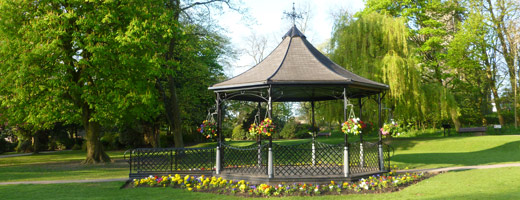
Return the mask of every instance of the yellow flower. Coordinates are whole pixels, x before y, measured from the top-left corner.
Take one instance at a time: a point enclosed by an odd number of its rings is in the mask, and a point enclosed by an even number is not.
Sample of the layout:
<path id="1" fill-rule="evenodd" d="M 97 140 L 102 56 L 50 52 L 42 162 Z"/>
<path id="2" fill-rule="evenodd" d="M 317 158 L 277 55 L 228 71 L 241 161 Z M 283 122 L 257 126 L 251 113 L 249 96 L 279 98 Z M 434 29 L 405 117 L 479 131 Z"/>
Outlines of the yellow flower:
<path id="1" fill-rule="evenodd" d="M 189 190 L 187 191 L 192 191 L 194 189 L 190 187 L 186 188 Z"/>

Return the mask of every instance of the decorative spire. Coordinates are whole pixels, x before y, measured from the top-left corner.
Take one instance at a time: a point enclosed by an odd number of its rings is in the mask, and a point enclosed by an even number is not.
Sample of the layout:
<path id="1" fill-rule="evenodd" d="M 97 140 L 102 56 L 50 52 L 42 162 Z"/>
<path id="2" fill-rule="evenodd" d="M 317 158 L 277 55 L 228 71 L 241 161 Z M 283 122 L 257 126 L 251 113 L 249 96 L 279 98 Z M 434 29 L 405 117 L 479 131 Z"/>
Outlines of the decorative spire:
<path id="1" fill-rule="evenodd" d="M 302 13 L 296 13 L 295 8 L 295 3 L 293 2 L 292 12 L 288 13 L 290 12 L 284 11 L 284 13 L 287 17 L 292 19 L 293 25 L 294 27 L 295 25 L 295 20 L 298 19 L 303 19 L 302 15 L 300 14 Z"/>

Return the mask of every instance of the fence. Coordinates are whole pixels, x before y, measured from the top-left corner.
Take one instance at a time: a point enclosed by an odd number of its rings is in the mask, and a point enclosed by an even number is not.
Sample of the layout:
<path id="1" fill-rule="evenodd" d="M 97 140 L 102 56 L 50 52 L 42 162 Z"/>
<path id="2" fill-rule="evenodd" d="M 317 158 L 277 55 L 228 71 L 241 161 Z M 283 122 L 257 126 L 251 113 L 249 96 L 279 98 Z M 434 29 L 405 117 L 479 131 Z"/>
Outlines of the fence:
<path id="1" fill-rule="evenodd" d="M 130 166 L 130 177 L 141 177 L 151 175 L 189 172 L 193 174 L 208 173 L 213 173 L 216 163 L 216 147 L 206 148 L 138 148 L 125 152 L 125 158 Z M 274 177 L 317 176 L 340 176 L 344 174 L 343 161 L 343 152 L 344 148 L 343 144 L 334 145 L 317 142 L 308 142 L 294 145 L 283 145 L 273 144 Z M 240 147 L 222 143 L 222 173 L 239 174 L 261 176 L 267 175 L 268 152 L 267 143 L 257 143 L 247 146 Z M 378 143 L 360 142 L 349 144 L 349 174 L 353 175 L 380 171 L 379 164 L 379 154 Z M 389 169 L 392 148 L 387 145 L 383 145 L 385 169 Z"/>
<path id="2" fill-rule="evenodd" d="M 208 148 L 140 148 L 129 150 L 125 152 L 124 159 L 129 163 L 130 173 L 130 177 L 140 177 L 168 173 L 173 173 L 185 171 L 213 171 L 215 166 L 215 148 L 210 147 Z"/>

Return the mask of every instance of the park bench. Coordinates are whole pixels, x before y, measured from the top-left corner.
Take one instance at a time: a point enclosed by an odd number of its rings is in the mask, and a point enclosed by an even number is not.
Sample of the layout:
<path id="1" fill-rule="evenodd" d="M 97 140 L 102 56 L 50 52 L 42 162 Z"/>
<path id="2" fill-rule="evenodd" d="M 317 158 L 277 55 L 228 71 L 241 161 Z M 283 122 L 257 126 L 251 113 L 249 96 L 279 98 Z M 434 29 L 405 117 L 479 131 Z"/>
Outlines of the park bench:
<path id="1" fill-rule="evenodd" d="M 318 133 L 317 136 L 324 136 L 329 137 L 331 134 L 331 132 L 320 132 L 322 133 Z"/>
<path id="2" fill-rule="evenodd" d="M 459 128 L 458 133 L 475 133 L 475 135 L 484 135 L 487 129 L 486 127 L 471 127 L 467 128 Z"/>

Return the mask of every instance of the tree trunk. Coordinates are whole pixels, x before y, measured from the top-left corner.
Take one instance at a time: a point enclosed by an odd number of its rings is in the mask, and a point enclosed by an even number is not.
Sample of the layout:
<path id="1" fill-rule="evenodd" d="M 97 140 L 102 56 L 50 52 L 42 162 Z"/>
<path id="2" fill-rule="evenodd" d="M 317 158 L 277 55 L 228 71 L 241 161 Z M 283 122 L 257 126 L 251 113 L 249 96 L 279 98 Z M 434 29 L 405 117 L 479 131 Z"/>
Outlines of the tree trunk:
<path id="1" fill-rule="evenodd" d="M 173 118 L 171 126 L 173 127 L 173 131 L 175 147 L 178 148 L 183 148 L 184 146 L 182 132 L 182 126 L 181 128 L 182 123 L 180 113 L 180 109 L 179 102 L 177 96 L 175 84 L 174 80 L 172 75 L 168 75 L 168 83 L 170 91 L 171 97 L 170 101 L 172 110 L 171 110 L 173 117 Z"/>
<path id="2" fill-rule="evenodd" d="M 84 103 L 82 111 L 82 118 L 84 127 L 86 131 L 87 155 L 86 159 L 83 162 L 83 164 L 93 164 L 103 162 L 110 162 L 111 160 L 109 156 L 104 152 L 103 147 L 100 141 L 100 136 L 99 132 L 101 127 L 99 123 L 94 121 L 90 121 L 91 117 L 92 110 L 89 108 L 88 104 Z"/>
<path id="3" fill-rule="evenodd" d="M 478 106 L 480 110 L 479 115 L 479 116 L 481 119 L 482 126 L 487 126 L 487 121 L 485 117 L 485 111 L 486 111 L 485 107 L 484 98 L 482 97 L 483 95 L 482 96 L 478 98 Z"/>
<path id="4" fill-rule="evenodd" d="M 39 151 L 40 147 L 39 149 L 40 146 L 39 131 L 35 131 L 37 132 L 33 133 L 32 141 L 33 145 L 33 154 L 37 154 L 41 151 Z"/>
<path id="5" fill-rule="evenodd" d="M 491 0 L 487 0 L 489 6 L 487 9 L 491 16 L 492 21 L 494 26 L 492 27 L 496 32 L 501 45 L 501 51 L 509 71 L 510 82 L 512 90 L 515 90 L 517 82 L 516 81 L 516 71 L 514 63 L 514 59 L 511 50 L 507 45 L 515 42 L 510 41 L 511 37 L 507 33 L 505 25 L 505 16 L 512 13 L 506 13 L 507 11 L 505 7 L 504 1 L 500 1 L 496 2 L 499 13 L 495 13 L 495 9 L 493 8 L 493 4 Z M 517 106 L 515 103 L 512 107 L 516 110 Z M 516 112 L 514 118 L 517 119 Z M 499 105 L 498 104 L 495 100 L 495 104 Z M 498 105 L 497 107 L 497 114 L 498 112 Z M 500 125 L 503 125 L 502 121 Z M 500 121 L 500 116 L 499 119 Z"/>
<path id="6" fill-rule="evenodd" d="M 500 103 L 498 102 L 499 96 L 498 91 L 496 85 L 495 76 L 494 72 L 496 72 L 496 65 L 492 65 L 489 59 L 487 52 L 486 47 L 485 47 L 481 49 L 481 54 L 482 54 L 486 69 L 486 76 L 488 83 L 489 86 L 492 92 L 493 98 L 497 112 L 497 114 L 500 125 L 504 126 L 504 119 L 501 113 L 502 112 Z M 486 44 L 485 41 L 482 41 L 483 44 Z"/>
<path id="7" fill-rule="evenodd" d="M 454 124 L 456 132 L 457 131 L 460 129 L 461 125 L 460 120 L 459 122 L 458 114 L 456 109 L 451 109 L 449 110 L 452 121 Z"/>
<path id="8" fill-rule="evenodd" d="M 159 135 L 154 123 L 146 122 L 143 123 L 144 141 L 149 144 L 154 148 L 159 148 L 160 146 L 159 139 Z"/>
<path id="9" fill-rule="evenodd" d="M 499 97 L 498 92 L 495 86 L 494 85 L 491 87 L 495 104 L 495 105 L 497 112 L 499 123 L 503 126 L 505 122 L 503 117 L 501 113 L 502 111 L 500 103 L 499 104 L 498 99 Z"/>

